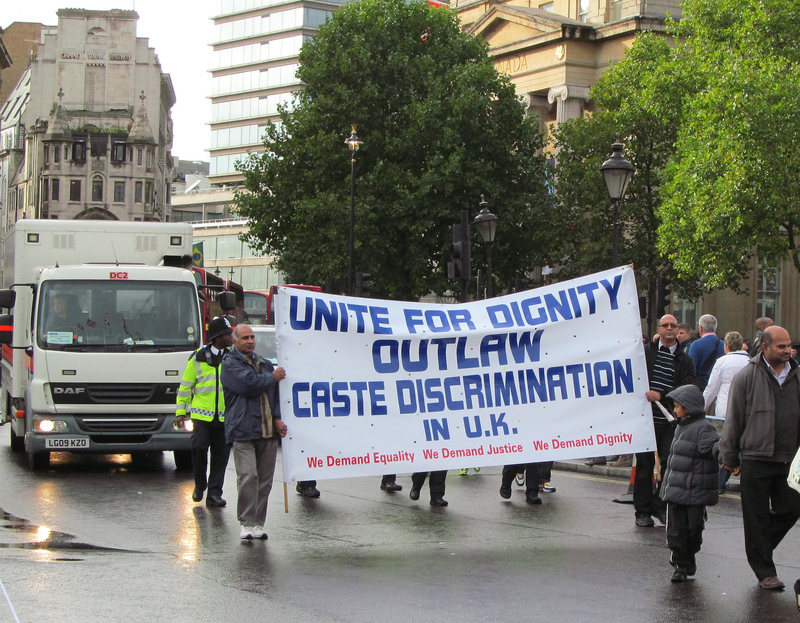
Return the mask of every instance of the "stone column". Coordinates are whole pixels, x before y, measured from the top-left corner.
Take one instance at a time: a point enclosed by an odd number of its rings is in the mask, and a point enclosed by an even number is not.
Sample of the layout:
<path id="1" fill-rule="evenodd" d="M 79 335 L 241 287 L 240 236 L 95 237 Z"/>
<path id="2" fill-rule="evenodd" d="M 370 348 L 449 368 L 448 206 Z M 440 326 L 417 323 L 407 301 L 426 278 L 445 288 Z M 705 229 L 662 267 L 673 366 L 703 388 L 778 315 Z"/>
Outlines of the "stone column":
<path id="1" fill-rule="evenodd" d="M 552 102 L 548 101 L 548 97 L 539 96 L 529 93 L 528 93 L 520 97 L 526 108 L 526 116 L 536 115 L 539 119 L 539 126 L 542 131 L 546 131 L 546 119 L 547 115 L 552 109 Z"/>
<path id="2" fill-rule="evenodd" d="M 556 116 L 557 122 L 561 123 L 567 120 L 582 117 L 585 105 L 590 100 L 590 87 L 569 85 L 565 85 L 550 88 L 547 98 L 549 103 L 556 103 L 557 107 Z"/>

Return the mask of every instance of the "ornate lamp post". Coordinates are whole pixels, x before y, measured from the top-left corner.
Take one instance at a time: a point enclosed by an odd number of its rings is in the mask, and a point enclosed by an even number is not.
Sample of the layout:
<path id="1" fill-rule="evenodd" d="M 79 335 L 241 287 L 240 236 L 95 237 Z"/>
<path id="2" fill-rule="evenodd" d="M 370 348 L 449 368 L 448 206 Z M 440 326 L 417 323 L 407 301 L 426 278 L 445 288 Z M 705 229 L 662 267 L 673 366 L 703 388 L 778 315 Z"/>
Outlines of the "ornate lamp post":
<path id="1" fill-rule="evenodd" d="M 615 142 L 612 146 L 612 152 L 608 159 L 601 165 L 600 170 L 603 175 L 609 196 L 613 205 L 612 261 L 612 267 L 617 267 L 619 262 L 618 251 L 619 225 L 619 205 L 624 199 L 628 185 L 636 169 L 623 155 L 623 143 Z"/>
<path id="2" fill-rule="evenodd" d="M 353 296 L 353 278 L 354 274 L 353 270 L 354 258 L 354 233 L 355 211 L 355 175 L 356 153 L 364 142 L 356 136 L 356 124 L 351 124 L 351 134 L 345 141 L 351 152 L 351 199 L 349 225 L 348 275 L 348 294 Z"/>
<path id="3" fill-rule="evenodd" d="M 473 224 L 478 230 L 487 248 L 487 298 L 493 298 L 492 260 L 492 247 L 495 237 L 497 221 L 497 217 L 488 210 L 488 202 L 485 201 L 484 195 L 481 194 L 480 211 L 473 220 Z"/>

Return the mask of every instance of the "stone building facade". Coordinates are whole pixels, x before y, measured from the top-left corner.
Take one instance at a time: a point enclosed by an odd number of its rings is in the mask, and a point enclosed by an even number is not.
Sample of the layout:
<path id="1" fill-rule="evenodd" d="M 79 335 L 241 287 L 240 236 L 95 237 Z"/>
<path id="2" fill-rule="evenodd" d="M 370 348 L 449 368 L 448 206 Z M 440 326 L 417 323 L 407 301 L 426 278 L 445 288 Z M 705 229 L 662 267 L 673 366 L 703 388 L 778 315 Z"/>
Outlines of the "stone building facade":
<path id="1" fill-rule="evenodd" d="M 2 203 L 3 228 L 8 228 L 21 218 L 48 218 L 134 220 L 168 220 L 170 212 L 170 183 L 173 177 L 171 109 L 176 100 L 170 77 L 162 72 L 158 57 L 146 38 L 136 37 L 137 12 L 121 10 L 97 11 L 77 9 L 58 10 L 58 27 L 44 27 L 39 47 L 11 96 L 0 110 L 0 165 L 5 160 L 7 194 Z"/>

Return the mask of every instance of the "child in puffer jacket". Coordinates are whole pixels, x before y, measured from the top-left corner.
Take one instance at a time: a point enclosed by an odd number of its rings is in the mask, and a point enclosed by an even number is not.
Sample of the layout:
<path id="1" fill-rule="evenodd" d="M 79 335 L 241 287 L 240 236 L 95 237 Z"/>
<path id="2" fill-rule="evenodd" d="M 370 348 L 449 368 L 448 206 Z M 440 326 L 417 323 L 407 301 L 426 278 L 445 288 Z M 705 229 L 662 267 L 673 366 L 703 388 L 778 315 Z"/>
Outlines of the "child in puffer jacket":
<path id="1" fill-rule="evenodd" d="M 661 499 L 667 502 L 667 544 L 671 551 L 670 562 L 675 569 L 671 582 L 683 582 L 696 573 L 695 555 L 700 551 L 706 514 L 706 506 L 718 503 L 719 436 L 704 414 L 704 400 L 702 392 L 695 385 L 684 385 L 667 394 L 674 402 L 674 411 L 678 420 L 660 492 Z"/>

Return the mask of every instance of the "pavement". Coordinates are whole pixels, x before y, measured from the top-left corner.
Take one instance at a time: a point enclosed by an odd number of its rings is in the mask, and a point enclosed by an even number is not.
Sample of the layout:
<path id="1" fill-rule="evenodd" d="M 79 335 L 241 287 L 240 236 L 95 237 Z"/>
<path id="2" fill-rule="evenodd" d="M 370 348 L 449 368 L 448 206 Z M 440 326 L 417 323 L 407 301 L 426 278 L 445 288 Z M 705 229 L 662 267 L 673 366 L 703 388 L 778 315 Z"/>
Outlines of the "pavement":
<path id="1" fill-rule="evenodd" d="M 620 467 L 614 467 L 610 465 L 596 466 L 590 466 L 585 463 L 590 459 L 579 459 L 575 460 L 559 461 L 554 462 L 553 469 L 555 470 L 615 478 L 631 481 L 631 476 L 632 468 Z M 727 485 L 727 493 L 740 493 L 740 481 L 738 476 L 731 476 Z"/>

